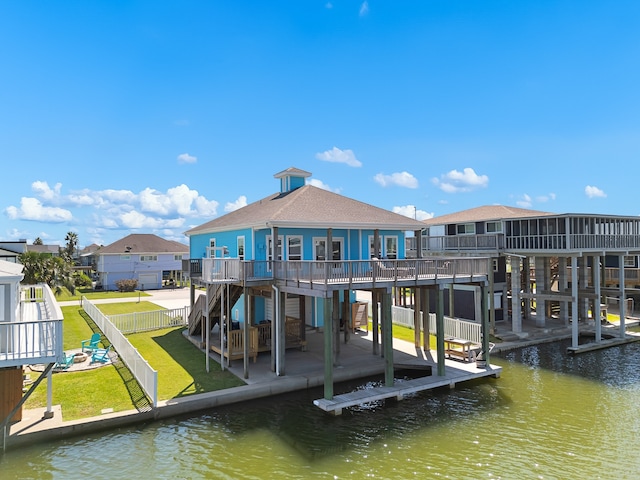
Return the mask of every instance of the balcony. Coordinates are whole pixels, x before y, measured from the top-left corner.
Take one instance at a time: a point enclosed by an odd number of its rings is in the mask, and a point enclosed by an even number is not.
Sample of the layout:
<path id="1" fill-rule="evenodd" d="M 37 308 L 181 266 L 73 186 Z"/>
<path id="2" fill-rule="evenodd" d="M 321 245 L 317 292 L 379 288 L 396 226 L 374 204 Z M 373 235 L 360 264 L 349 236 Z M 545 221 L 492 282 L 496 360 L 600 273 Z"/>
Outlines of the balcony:
<path id="1" fill-rule="evenodd" d="M 202 272 L 201 280 L 205 283 L 234 283 L 255 284 L 276 282 L 276 284 L 309 290 L 331 290 L 343 287 L 363 289 L 393 285 L 425 285 L 440 283 L 479 281 L 488 274 L 488 258 L 467 257 L 463 258 L 449 258 L 439 257 L 424 259 L 328 261 L 244 261 L 226 258 L 206 258 L 196 262 L 191 259 L 192 273 Z"/>
<path id="2" fill-rule="evenodd" d="M 63 360 L 62 326 L 63 316 L 60 308 L 50 288 L 46 285 L 20 286 L 20 297 L 16 314 L 16 318 L 6 322 L 0 322 L 0 368 L 33 364 L 52 363 Z"/>

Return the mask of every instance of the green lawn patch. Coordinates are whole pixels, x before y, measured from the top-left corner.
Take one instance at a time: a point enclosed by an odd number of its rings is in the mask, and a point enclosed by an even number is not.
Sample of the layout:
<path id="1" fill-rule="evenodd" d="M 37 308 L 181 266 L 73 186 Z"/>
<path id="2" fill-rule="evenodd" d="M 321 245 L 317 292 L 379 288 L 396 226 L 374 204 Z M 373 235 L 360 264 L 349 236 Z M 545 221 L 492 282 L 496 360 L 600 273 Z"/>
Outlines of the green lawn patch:
<path id="1" fill-rule="evenodd" d="M 124 298 L 139 297 L 145 297 L 150 296 L 148 293 L 140 291 L 129 292 L 107 291 L 96 291 L 90 288 L 80 288 L 76 289 L 75 294 L 72 295 L 67 289 L 63 288 L 60 295 L 56 295 L 56 299 L 58 302 L 78 300 L 83 296 L 90 300 L 99 299 Z"/>
<path id="2" fill-rule="evenodd" d="M 128 339 L 158 373 L 158 400 L 163 400 L 244 385 L 244 382 L 228 371 L 222 371 L 220 365 L 216 362 L 210 359 L 210 373 L 206 372 L 206 355 L 182 335 L 183 327 L 174 328 L 129 335 Z"/>
<path id="3" fill-rule="evenodd" d="M 111 408 L 115 411 L 134 410 L 135 406 L 119 374 L 112 364 L 95 369 L 77 372 L 66 372 L 54 373 L 52 379 L 52 397 L 54 405 L 61 404 L 63 420 L 71 420 L 101 415 L 101 409 Z M 24 405 L 27 409 L 46 406 L 46 398 L 47 392 L 45 379 L 37 388 Z M 30 376 L 33 381 L 39 376 L 40 372 L 31 372 Z"/>
<path id="4" fill-rule="evenodd" d="M 98 309 L 104 314 L 108 316 L 112 315 L 133 313 L 140 312 L 156 311 L 165 309 L 154 303 L 146 301 L 139 302 L 131 302 L 111 303 L 95 304 Z"/>

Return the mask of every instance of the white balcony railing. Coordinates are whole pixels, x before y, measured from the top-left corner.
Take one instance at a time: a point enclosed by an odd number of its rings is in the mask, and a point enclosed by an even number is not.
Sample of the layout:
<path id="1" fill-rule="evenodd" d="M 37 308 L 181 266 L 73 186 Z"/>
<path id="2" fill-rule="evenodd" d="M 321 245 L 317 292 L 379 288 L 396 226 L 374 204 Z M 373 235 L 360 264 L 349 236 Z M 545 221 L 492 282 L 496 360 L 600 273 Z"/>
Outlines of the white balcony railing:
<path id="1" fill-rule="evenodd" d="M 0 367 L 8 367 L 33 364 L 58 362 L 63 360 L 62 312 L 50 288 L 46 285 L 21 286 L 18 318 L 5 322 L 0 322 Z"/>
<path id="2" fill-rule="evenodd" d="M 351 284 L 360 282 L 391 283 L 399 281 L 426 280 L 447 277 L 451 278 L 488 275 L 488 259 L 475 257 L 453 258 L 431 258 L 392 260 L 312 261 L 241 261 L 237 259 L 202 259 L 202 281 L 213 283 L 269 279 L 291 283 L 324 284 Z"/>

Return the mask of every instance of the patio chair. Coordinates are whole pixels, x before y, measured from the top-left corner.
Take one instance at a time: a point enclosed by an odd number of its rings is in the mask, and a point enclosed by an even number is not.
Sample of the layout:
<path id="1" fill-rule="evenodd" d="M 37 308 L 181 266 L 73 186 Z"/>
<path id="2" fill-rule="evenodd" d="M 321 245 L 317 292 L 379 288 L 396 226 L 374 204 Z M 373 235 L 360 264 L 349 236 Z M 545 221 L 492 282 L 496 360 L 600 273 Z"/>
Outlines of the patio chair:
<path id="1" fill-rule="evenodd" d="M 93 333 L 90 339 L 84 340 L 81 343 L 81 350 L 83 353 L 86 349 L 90 352 L 92 352 L 98 349 L 98 344 L 100 341 L 101 337 L 100 333 Z"/>
<path id="2" fill-rule="evenodd" d="M 55 367 L 53 368 L 56 370 L 67 370 L 74 362 L 75 357 L 74 355 L 66 356 L 66 352 L 65 354 L 65 361 L 56 363 Z"/>
<path id="3" fill-rule="evenodd" d="M 93 351 L 92 356 L 91 362 L 93 363 L 97 362 L 104 363 L 108 362 L 110 360 L 108 355 L 111 347 L 111 345 L 110 345 L 105 349 L 97 349 Z"/>

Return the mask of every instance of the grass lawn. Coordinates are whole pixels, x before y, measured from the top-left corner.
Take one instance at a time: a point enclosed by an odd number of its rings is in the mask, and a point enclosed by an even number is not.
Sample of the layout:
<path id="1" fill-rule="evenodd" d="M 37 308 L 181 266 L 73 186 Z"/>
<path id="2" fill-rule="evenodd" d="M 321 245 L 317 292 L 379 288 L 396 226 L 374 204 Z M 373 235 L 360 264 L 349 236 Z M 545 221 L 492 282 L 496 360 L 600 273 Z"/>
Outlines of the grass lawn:
<path id="1" fill-rule="evenodd" d="M 143 297 L 150 296 L 148 293 L 139 291 L 129 292 L 107 291 L 95 291 L 90 288 L 80 288 L 76 289 L 76 293 L 73 295 L 64 287 L 61 294 L 55 297 L 58 302 L 78 300 L 83 296 L 90 300 L 97 299 L 124 298 L 135 297 Z"/>
<path id="2" fill-rule="evenodd" d="M 222 371 L 218 362 L 210 360 L 210 372 L 206 373 L 205 354 L 197 348 L 182 335 L 183 327 L 177 327 L 156 331 L 128 335 L 129 340 L 158 373 L 158 400 L 165 400 L 188 395 L 208 392 L 243 385 L 244 382 L 228 371 Z"/>
<path id="3" fill-rule="evenodd" d="M 160 400 L 187 395 L 212 391 L 245 384 L 228 371 L 222 372 L 218 363 L 211 360 L 210 373 L 206 374 L 204 354 L 180 334 L 183 327 L 158 331 L 141 333 L 129 336 L 131 342 L 158 373 L 158 396 Z M 110 365 L 86 371 L 53 373 L 53 404 L 61 404 L 64 420 L 70 420 L 100 415 L 102 409 L 111 408 L 116 412 L 136 409 L 136 405 L 147 405 L 137 384 L 121 361 L 116 366 Z M 81 341 L 89 338 L 93 332 L 90 319 L 82 309 L 77 306 L 62 307 L 63 317 L 63 349 L 68 350 L 80 348 Z M 107 315 L 158 310 L 162 308 L 150 302 L 123 302 L 111 304 L 99 304 L 99 308 Z M 26 409 L 46 406 L 46 381 L 43 381 L 25 404 Z M 32 380 L 38 379 L 39 372 L 28 372 Z"/>
<path id="4" fill-rule="evenodd" d="M 114 303 L 96 304 L 96 307 L 103 313 L 108 316 L 121 314 L 152 311 L 165 310 L 163 307 L 148 301 L 143 301 L 139 302 L 130 302 Z"/>

